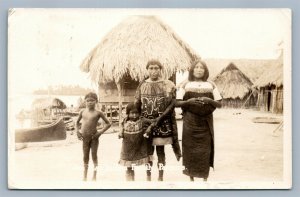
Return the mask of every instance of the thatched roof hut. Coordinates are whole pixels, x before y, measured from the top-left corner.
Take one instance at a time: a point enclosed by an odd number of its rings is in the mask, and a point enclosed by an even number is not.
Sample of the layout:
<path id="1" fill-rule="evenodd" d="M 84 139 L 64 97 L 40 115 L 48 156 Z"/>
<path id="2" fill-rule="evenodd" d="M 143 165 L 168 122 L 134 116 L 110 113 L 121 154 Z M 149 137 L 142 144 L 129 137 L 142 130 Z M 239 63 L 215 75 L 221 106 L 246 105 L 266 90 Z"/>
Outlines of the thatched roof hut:
<path id="1" fill-rule="evenodd" d="M 143 80 L 147 75 L 145 66 L 150 59 L 157 59 L 163 64 L 163 78 L 170 78 L 176 71 L 188 69 L 192 61 L 199 58 L 195 51 L 191 48 L 178 37 L 173 30 L 155 16 L 130 16 L 110 31 L 102 40 L 88 55 L 84 60 L 80 67 L 82 71 L 90 73 L 91 80 L 96 83 L 106 83 L 112 81 L 119 83 L 125 75 L 129 75 L 132 80 L 139 81 Z"/>
<path id="2" fill-rule="evenodd" d="M 282 113 L 283 111 L 283 61 L 283 57 L 282 52 L 281 54 L 277 60 L 277 62 L 264 72 L 262 74 L 258 80 L 254 83 L 253 88 L 254 88 L 258 91 L 258 95 L 257 106 L 260 110 L 265 111 L 269 111 L 273 113 Z"/>
<path id="3" fill-rule="evenodd" d="M 253 85 L 254 88 L 259 88 L 267 86 L 271 86 L 273 85 L 278 87 L 283 86 L 283 64 L 279 62 L 273 66 L 269 69 L 265 70 Z"/>
<path id="4" fill-rule="evenodd" d="M 213 80 L 217 86 L 223 99 L 222 102 L 223 102 L 223 106 L 228 107 L 242 107 L 245 103 L 248 98 L 251 94 L 251 88 L 253 84 L 251 80 L 233 63 L 229 63 L 229 65 L 220 72 Z"/>
<path id="5" fill-rule="evenodd" d="M 146 63 L 150 60 L 155 59 L 161 62 L 163 66 L 162 72 L 163 78 L 168 79 L 175 76 L 176 71 L 188 69 L 193 61 L 200 58 L 192 48 L 187 43 L 183 42 L 175 32 L 155 16 L 130 16 L 123 21 L 109 32 L 93 50 L 89 53 L 80 66 L 81 70 L 90 73 L 91 80 L 99 86 L 99 99 L 101 103 L 113 104 L 118 101 L 120 110 L 122 102 L 128 102 L 133 101 L 135 91 L 140 81 L 147 77 Z"/>
<path id="6" fill-rule="evenodd" d="M 34 100 L 32 104 L 32 108 L 37 109 L 44 109 L 51 108 L 62 109 L 66 109 L 66 104 L 61 100 L 57 98 L 39 98 L 35 100 Z"/>
<path id="7" fill-rule="evenodd" d="M 219 59 L 214 59 L 208 58 L 210 59 L 203 59 L 207 64 L 209 68 L 210 76 L 211 79 L 213 79 L 220 73 L 222 69 L 229 65 L 230 63 L 234 63 L 234 65 L 254 83 L 261 75 L 261 73 L 270 68 L 276 61 L 276 59 L 223 59 L 217 58 Z"/>
<path id="8" fill-rule="evenodd" d="M 63 115 L 63 110 L 66 109 L 66 104 L 61 100 L 57 98 L 39 98 L 35 100 L 34 100 L 32 104 L 33 114 L 33 121 L 37 121 L 36 122 L 47 119 L 50 120 L 57 118 L 59 116 Z"/>
<path id="9" fill-rule="evenodd" d="M 243 99 L 251 89 L 251 88 L 253 84 L 249 78 L 236 67 L 234 63 L 230 63 L 227 67 L 222 70 L 215 78 L 213 81 L 215 82 L 224 100 L 225 99 L 229 98 L 236 99 L 236 98 Z"/>

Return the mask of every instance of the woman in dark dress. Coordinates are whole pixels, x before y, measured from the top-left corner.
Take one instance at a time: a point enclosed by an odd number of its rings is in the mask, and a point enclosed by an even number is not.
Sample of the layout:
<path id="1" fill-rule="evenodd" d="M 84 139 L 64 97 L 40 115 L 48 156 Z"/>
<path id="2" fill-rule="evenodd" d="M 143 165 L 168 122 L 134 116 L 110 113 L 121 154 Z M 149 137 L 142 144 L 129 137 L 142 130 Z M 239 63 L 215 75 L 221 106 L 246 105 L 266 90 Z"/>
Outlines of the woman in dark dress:
<path id="1" fill-rule="evenodd" d="M 176 107 L 182 107 L 183 113 L 183 126 L 182 143 L 183 165 L 185 168 L 183 172 L 186 175 L 190 176 L 190 180 L 194 182 L 194 177 L 202 178 L 207 181 L 210 167 L 214 167 L 214 140 L 213 117 L 213 111 L 221 106 L 220 100 L 222 99 L 218 90 L 214 83 L 207 81 L 209 74 L 208 69 L 205 62 L 198 60 L 191 67 L 189 71 L 189 80 L 181 90 L 184 91 L 182 100 L 176 103 Z"/>

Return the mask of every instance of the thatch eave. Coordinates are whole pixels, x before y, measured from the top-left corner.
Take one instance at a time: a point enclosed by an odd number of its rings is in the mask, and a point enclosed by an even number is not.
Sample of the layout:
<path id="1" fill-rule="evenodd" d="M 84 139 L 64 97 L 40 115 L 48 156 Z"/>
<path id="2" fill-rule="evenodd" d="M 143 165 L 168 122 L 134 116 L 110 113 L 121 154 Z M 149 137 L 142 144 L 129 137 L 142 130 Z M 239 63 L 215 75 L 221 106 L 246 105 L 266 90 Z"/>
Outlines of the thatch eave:
<path id="1" fill-rule="evenodd" d="M 277 87 L 283 86 L 283 64 L 280 63 L 262 73 L 261 77 L 254 83 L 253 88 L 259 89 L 263 87 L 269 87 L 273 85 Z"/>
<path id="2" fill-rule="evenodd" d="M 84 72 L 89 72 L 91 80 L 96 84 L 109 82 L 113 81 L 119 83 L 125 75 L 129 75 L 133 80 L 140 81 L 147 77 L 147 72 L 145 67 L 148 61 L 152 59 L 156 59 L 162 63 L 163 67 L 162 74 L 164 78 L 169 78 L 177 71 L 183 71 L 188 69 L 193 61 L 200 58 L 192 48 L 181 40 L 167 25 L 163 23 L 157 18 L 153 16 L 131 16 L 112 29 L 92 51 L 88 55 L 83 61 L 79 68 Z"/>
<path id="3" fill-rule="evenodd" d="M 251 88 L 253 84 L 251 80 L 241 71 L 232 63 L 231 62 L 228 66 L 223 69 L 222 70 L 213 80 L 217 86 L 221 94 L 223 99 L 243 99 L 251 92 Z"/>

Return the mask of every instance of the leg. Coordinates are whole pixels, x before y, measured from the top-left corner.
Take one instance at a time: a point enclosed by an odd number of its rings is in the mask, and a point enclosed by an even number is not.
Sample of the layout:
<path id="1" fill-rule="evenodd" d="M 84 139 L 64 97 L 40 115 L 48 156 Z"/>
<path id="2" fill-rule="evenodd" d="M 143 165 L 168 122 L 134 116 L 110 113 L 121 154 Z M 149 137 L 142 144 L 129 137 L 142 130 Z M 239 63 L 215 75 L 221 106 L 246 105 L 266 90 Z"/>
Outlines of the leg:
<path id="1" fill-rule="evenodd" d="M 86 181 L 87 179 L 88 166 L 89 160 L 90 145 L 90 141 L 86 139 L 84 139 L 83 142 L 83 156 L 84 166 L 84 170 L 83 181 Z"/>
<path id="2" fill-rule="evenodd" d="M 147 181 L 151 181 L 151 172 L 153 164 L 153 161 L 148 161 L 150 162 L 146 164 L 146 168 L 147 168 L 146 172 L 147 176 Z M 152 156 L 154 152 L 155 147 L 151 145 L 152 146 L 148 146 L 148 155 Z"/>
<path id="3" fill-rule="evenodd" d="M 151 171 L 153 164 L 153 162 L 152 161 L 148 161 L 150 162 L 146 164 L 146 168 L 147 168 L 146 172 L 147 176 L 147 181 L 151 181 Z"/>
<path id="4" fill-rule="evenodd" d="M 163 177 L 164 169 L 163 169 L 165 165 L 165 157 L 164 146 L 156 146 L 156 150 L 158 158 L 158 163 L 159 175 L 158 181 L 163 181 Z"/>
<path id="5" fill-rule="evenodd" d="M 194 181 L 194 177 L 192 176 L 190 176 L 190 181 L 194 182 L 192 181 Z"/>
<path id="6" fill-rule="evenodd" d="M 131 171 L 131 167 L 127 167 L 126 174 L 126 181 L 130 181 L 131 179 L 131 174 L 130 169 Z"/>
<path id="7" fill-rule="evenodd" d="M 132 176 L 132 181 L 135 181 L 135 172 L 133 167 L 131 173 L 132 173 L 131 176 L 132 174 L 131 178 Z"/>
<path id="8" fill-rule="evenodd" d="M 134 181 L 134 169 L 131 167 L 127 167 L 126 176 L 126 180 L 129 181 Z"/>
<path id="9" fill-rule="evenodd" d="M 93 139 L 91 143 L 92 161 L 93 159 L 94 166 L 93 177 L 93 181 L 96 181 L 97 170 L 98 164 L 97 152 L 99 144 L 99 139 Z"/>

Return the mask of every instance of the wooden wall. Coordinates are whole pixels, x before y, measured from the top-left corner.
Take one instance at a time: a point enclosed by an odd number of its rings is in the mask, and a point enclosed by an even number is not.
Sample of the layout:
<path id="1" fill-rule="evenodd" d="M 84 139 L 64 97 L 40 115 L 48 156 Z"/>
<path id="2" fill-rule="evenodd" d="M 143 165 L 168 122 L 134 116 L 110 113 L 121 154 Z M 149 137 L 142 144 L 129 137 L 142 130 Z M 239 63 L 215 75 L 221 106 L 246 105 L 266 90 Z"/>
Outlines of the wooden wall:
<path id="1" fill-rule="evenodd" d="M 259 91 L 257 103 L 257 107 L 262 111 L 268 111 L 274 113 L 283 113 L 283 86 L 277 87 L 273 85 L 271 86 L 266 86 L 259 89 Z"/>
<path id="2" fill-rule="evenodd" d="M 256 105 L 257 95 L 251 94 L 251 92 L 250 92 L 242 99 L 238 99 L 240 98 L 234 99 L 230 98 L 228 99 L 223 99 L 221 103 L 222 103 L 222 108 L 255 108 Z"/>

